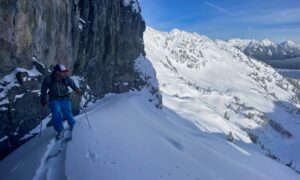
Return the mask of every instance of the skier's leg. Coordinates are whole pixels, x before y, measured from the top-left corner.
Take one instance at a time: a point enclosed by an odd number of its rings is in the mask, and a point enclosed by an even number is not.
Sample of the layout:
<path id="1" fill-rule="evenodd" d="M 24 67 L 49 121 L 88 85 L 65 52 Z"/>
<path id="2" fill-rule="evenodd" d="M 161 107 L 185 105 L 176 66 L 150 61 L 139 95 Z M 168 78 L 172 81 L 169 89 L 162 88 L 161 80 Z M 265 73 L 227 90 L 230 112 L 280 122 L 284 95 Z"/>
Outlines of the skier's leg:
<path id="1" fill-rule="evenodd" d="M 72 111 L 70 98 L 68 97 L 63 99 L 62 99 L 61 103 L 62 102 L 61 106 L 64 117 L 66 118 L 71 129 L 74 127 L 75 123 L 74 117 Z"/>
<path id="2" fill-rule="evenodd" d="M 51 100 L 49 103 L 50 108 L 52 113 L 52 117 L 54 129 L 59 133 L 62 132 L 63 128 L 62 120 L 61 107 L 59 100 Z"/>

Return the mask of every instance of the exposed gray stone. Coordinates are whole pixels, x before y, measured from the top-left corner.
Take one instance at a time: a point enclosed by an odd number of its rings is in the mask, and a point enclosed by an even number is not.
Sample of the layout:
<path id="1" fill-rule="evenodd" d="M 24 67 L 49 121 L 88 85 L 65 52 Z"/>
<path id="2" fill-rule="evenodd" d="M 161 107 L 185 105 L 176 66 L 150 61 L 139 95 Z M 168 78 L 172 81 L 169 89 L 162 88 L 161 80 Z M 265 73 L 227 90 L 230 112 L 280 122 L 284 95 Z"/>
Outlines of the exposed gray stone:
<path id="1" fill-rule="evenodd" d="M 27 72 L 17 72 L 15 77 L 18 85 L 12 88 L 7 92 L 7 96 L 0 101 L 7 99 L 9 103 L 0 105 L 1 109 L 8 109 L 0 111 L 0 140 L 4 135 L 10 138 L 0 144 L 1 158 L 20 144 L 19 139 L 39 124 L 39 122 L 49 114 L 49 109 L 40 107 L 38 90 L 40 89 L 42 79 L 48 74 L 50 69 L 57 63 L 62 63 L 66 65 L 73 75 L 77 75 L 86 79 L 81 88 L 86 91 L 91 101 L 103 97 L 105 93 L 111 92 L 118 93 L 127 92 L 131 89 L 138 89 L 143 83 L 139 76 L 134 70 L 134 61 L 140 54 L 144 54 L 143 35 L 145 28 L 145 23 L 139 13 L 133 12 L 131 6 L 124 6 L 121 0 L 4 0 L 0 0 L 0 80 L 6 75 L 14 71 L 18 66 L 29 70 L 34 67 L 42 74 L 31 78 Z M 79 113 L 80 101 L 78 96 L 72 95 L 72 102 L 74 113 Z M 1 81 L 0 93 L 10 83 Z M 91 90 L 86 90 L 88 85 Z"/>

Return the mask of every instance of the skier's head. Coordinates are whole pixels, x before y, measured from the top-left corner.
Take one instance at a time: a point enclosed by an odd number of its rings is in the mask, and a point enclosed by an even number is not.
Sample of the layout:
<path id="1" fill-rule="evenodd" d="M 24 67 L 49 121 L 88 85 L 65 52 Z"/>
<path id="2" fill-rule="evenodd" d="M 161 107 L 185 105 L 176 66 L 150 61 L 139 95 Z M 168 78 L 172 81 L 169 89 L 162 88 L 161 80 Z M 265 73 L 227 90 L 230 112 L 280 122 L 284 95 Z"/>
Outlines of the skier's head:
<path id="1" fill-rule="evenodd" d="M 67 75 L 69 73 L 69 69 L 68 71 L 65 66 L 62 64 L 58 64 L 56 65 L 55 65 L 53 69 L 53 73 L 54 75 L 58 75 L 62 77 Z"/>

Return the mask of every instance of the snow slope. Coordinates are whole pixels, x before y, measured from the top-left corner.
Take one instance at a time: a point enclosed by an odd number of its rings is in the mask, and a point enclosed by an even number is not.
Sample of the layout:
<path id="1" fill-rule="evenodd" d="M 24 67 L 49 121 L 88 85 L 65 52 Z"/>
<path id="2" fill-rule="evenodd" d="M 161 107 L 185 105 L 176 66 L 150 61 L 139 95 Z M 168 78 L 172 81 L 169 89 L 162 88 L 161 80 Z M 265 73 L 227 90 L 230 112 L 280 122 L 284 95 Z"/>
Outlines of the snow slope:
<path id="1" fill-rule="evenodd" d="M 218 135 L 202 131 L 193 123 L 181 118 L 177 113 L 167 108 L 157 109 L 145 98 L 144 92 L 133 92 L 125 94 L 107 96 L 89 109 L 88 115 L 93 128 L 89 129 L 83 114 L 76 117 L 77 123 L 73 133 L 73 140 L 66 145 L 64 152 L 59 156 L 49 161 L 44 161 L 47 153 L 53 144 L 54 131 L 50 129 L 45 130 L 41 138 L 37 137 L 17 150 L 0 162 L 0 179 L 54 179 L 58 180 L 63 179 L 103 179 L 107 180 L 142 179 L 148 180 L 161 179 L 179 180 L 186 179 L 264 179 L 299 179 L 299 175 L 290 169 L 263 155 L 254 148 L 241 142 L 230 143 Z"/>
<path id="2" fill-rule="evenodd" d="M 259 145 L 261 152 L 275 159 L 284 164 L 291 162 L 293 168 L 300 170 L 300 156 L 297 155 L 300 150 L 300 117 L 299 88 L 289 82 L 272 68 L 263 63 L 250 58 L 245 55 L 240 51 L 224 41 L 214 41 L 204 36 L 194 33 L 188 33 L 175 29 L 168 33 L 160 32 L 148 27 L 144 35 L 146 54 L 156 70 L 160 89 L 162 93 L 164 106 L 168 107 L 176 112 L 182 117 L 194 124 L 203 132 L 220 134 L 224 138 L 231 131 L 236 140 L 246 143 L 255 143 Z"/>

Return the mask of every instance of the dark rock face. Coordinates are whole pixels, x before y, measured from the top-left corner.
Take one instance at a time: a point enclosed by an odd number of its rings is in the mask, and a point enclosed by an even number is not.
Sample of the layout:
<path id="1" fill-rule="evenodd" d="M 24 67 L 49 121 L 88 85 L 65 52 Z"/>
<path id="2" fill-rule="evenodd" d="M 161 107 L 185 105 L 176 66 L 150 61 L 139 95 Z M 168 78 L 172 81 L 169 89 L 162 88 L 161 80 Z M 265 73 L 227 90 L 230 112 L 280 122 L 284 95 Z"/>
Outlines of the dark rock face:
<path id="1" fill-rule="evenodd" d="M 90 100 L 99 99 L 109 92 L 119 93 L 126 92 L 132 89 L 136 89 L 145 84 L 134 69 L 134 61 L 140 54 L 144 54 L 143 35 L 145 24 L 139 12 L 133 11 L 131 5 L 123 6 L 123 0 L 24 0 L 0 0 L 0 116 L 0 147 L 0 160 L 11 151 L 19 146 L 21 137 L 39 124 L 40 120 L 44 119 L 49 113 L 48 108 L 42 108 L 39 103 L 39 91 L 42 79 L 48 74 L 50 69 L 57 63 L 63 63 L 71 70 L 72 74 L 83 78 L 83 89 L 87 86 L 91 87 L 87 91 L 90 95 Z M 74 97 L 73 104 L 75 113 L 79 111 L 79 97 Z M 32 69 L 39 73 L 30 74 Z M 11 81 L 7 80 L 9 74 Z M 17 67 L 23 68 L 23 70 L 18 69 Z"/>
<path id="2" fill-rule="evenodd" d="M 74 33 L 73 36 L 78 38 L 79 43 L 77 48 L 79 52 L 74 67 L 74 74 L 84 74 L 88 82 L 88 83 L 95 92 L 95 97 L 101 97 L 104 93 L 111 92 L 123 92 L 127 90 L 123 86 L 123 84 L 128 83 L 129 88 L 133 86 L 135 80 L 134 69 L 134 59 L 136 59 L 139 54 L 144 52 L 143 41 L 143 33 L 145 29 L 145 25 L 140 15 L 132 12 L 131 7 L 120 6 L 121 1 L 84 1 L 80 4 L 82 8 L 81 17 L 86 23 L 82 23 L 84 29 L 78 33 Z"/>

